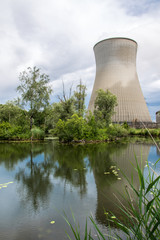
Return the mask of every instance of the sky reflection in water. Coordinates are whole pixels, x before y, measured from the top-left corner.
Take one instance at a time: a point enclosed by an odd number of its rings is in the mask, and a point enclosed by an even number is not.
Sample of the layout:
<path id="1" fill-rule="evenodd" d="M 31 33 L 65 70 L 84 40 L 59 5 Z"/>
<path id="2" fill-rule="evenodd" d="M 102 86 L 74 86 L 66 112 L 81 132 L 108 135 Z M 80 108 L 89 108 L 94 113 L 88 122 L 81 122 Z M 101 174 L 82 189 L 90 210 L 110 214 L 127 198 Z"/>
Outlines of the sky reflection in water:
<path id="1" fill-rule="evenodd" d="M 71 211 L 73 211 L 77 221 L 83 227 L 85 224 L 86 218 L 92 214 L 94 218 L 101 228 L 105 231 L 107 226 L 104 211 L 104 207 L 107 211 L 111 211 L 117 216 L 122 218 L 118 209 L 115 204 L 116 200 L 114 194 L 123 193 L 126 182 L 122 175 L 121 171 L 125 173 L 127 177 L 132 176 L 135 186 L 139 187 L 138 179 L 135 171 L 130 163 L 136 164 L 134 154 L 136 154 L 139 163 L 142 159 L 142 166 L 146 175 L 147 173 L 147 168 L 145 168 L 147 157 L 151 166 L 156 162 L 159 157 L 157 153 L 156 147 L 148 143 L 141 144 L 135 143 L 129 143 L 109 144 L 105 143 L 70 146 L 72 145 L 60 145 L 54 142 L 48 142 L 44 143 L 0 143 L 0 184 L 9 182 L 13 182 L 0 190 L 0 239 L 13 240 L 44 239 L 46 240 L 55 239 L 59 240 L 67 238 L 65 230 L 69 233 L 71 232 L 63 218 L 64 211 L 72 223 Z M 158 162 L 156 170 L 159 175 L 160 172 L 160 165 Z M 50 221 L 56 221 L 52 225 Z"/>

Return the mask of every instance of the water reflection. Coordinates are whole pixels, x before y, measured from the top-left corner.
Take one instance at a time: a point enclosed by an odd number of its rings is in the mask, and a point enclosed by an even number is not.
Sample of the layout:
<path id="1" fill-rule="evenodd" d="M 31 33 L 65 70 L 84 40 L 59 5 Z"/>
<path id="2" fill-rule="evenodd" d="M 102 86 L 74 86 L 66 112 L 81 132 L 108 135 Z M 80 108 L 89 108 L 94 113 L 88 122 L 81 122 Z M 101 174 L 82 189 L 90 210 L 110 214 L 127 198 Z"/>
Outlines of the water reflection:
<path id="1" fill-rule="evenodd" d="M 39 163 L 34 163 L 31 156 L 30 162 L 27 162 L 26 166 L 30 171 L 26 171 L 26 168 L 24 169 L 20 169 L 16 175 L 15 178 L 20 184 L 18 188 L 19 193 L 21 196 L 23 203 L 23 205 L 30 203 L 31 203 L 33 209 L 37 212 L 38 208 L 44 205 L 46 206 L 47 200 L 48 202 L 49 195 L 53 187 L 51 182 L 50 181 L 50 172 L 48 168 L 47 164 Z M 44 167 L 47 166 L 47 168 Z"/>
<path id="2" fill-rule="evenodd" d="M 56 164 L 54 170 L 54 176 L 55 178 L 59 177 L 65 180 L 65 184 L 69 183 L 73 186 L 79 189 L 79 192 L 81 196 L 82 197 L 87 191 L 86 172 L 87 172 L 85 163 L 84 159 L 86 155 L 86 152 L 85 147 L 81 146 L 64 145 L 63 147 L 60 145 L 55 145 L 54 150 L 55 154 L 54 159 L 56 160 Z"/>
<path id="3" fill-rule="evenodd" d="M 126 145 L 112 146 L 111 151 L 109 151 L 109 157 L 107 157 L 105 152 L 101 157 L 102 161 L 101 165 L 105 163 L 105 166 L 98 168 L 96 164 L 93 171 L 97 188 L 97 199 L 96 218 L 98 222 L 105 225 L 107 224 L 106 217 L 104 214 L 104 210 L 111 212 L 117 217 L 123 221 L 123 216 L 118 206 L 120 205 L 127 208 L 129 207 L 126 200 L 127 198 L 125 189 L 128 185 L 127 181 L 123 174 L 131 181 L 132 181 L 134 186 L 138 191 L 139 185 L 139 181 L 138 174 L 134 167 L 136 164 L 136 158 L 143 171 L 150 149 L 150 145 L 146 144 L 141 145 L 135 144 L 130 144 Z M 133 203 L 136 207 L 136 201 L 135 196 L 132 196 L 132 192 L 133 191 L 129 190 Z M 110 177 L 104 174 L 104 170 L 110 172 Z M 118 174 L 114 175 L 116 171 Z"/>
<path id="4" fill-rule="evenodd" d="M 104 209 L 111 212 L 120 218 L 122 218 L 120 211 L 116 204 L 119 203 L 113 194 L 116 194 L 121 202 L 125 205 L 126 203 L 123 198 L 119 194 L 124 195 L 124 189 L 127 183 L 121 171 L 129 178 L 132 178 L 135 186 L 138 190 L 139 184 L 138 176 L 132 165 L 136 165 L 135 155 L 137 156 L 137 160 L 143 169 L 150 150 L 150 144 L 122 143 L 117 144 L 111 143 L 106 143 L 79 145 L 63 145 L 53 142 L 45 143 L 26 143 L 0 144 L 0 172 L 4 174 L 7 180 L 9 174 L 17 184 L 13 192 L 1 191 L 0 205 L 4 205 L 7 193 L 7 199 L 12 198 L 16 199 L 14 203 L 17 208 L 12 207 L 12 209 L 17 209 L 14 214 L 7 213 L 2 209 L 0 219 L 0 238 L 5 239 L 11 239 L 12 232 L 8 238 L 4 238 L 5 234 L 3 234 L 8 223 L 8 230 L 13 221 L 15 224 L 14 230 L 17 234 L 15 239 L 20 239 L 22 235 L 24 239 L 28 239 L 27 232 L 30 231 L 30 239 L 36 240 L 40 238 L 40 234 L 43 235 L 50 228 L 50 234 L 46 234 L 44 240 L 52 239 L 56 236 L 57 240 L 65 239 L 65 232 L 61 233 L 64 228 L 64 219 L 59 217 L 59 212 L 66 211 L 70 212 L 69 206 L 71 206 L 81 226 L 85 223 L 85 219 L 92 212 L 97 222 L 101 225 L 106 226 L 106 219 L 104 213 Z M 54 227 L 54 235 L 49 224 L 50 220 L 56 220 Z M 43 234 L 36 230 L 43 226 Z M 26 222 L 21 225 L 21 231 L 18 222 Z M 5 216 L 11 216 L 9 220 L 5 220 Z M 28 209 L 30 209 L 34 214 L 30 215 Z M 0 183 L 2 183 L 2 175 L 0 175 Z M 8 202 L 8 210 L 12 211 Z M 57 210 L 53 211 L 53 204 Z"/>
<path id="5" fill-rule="evenodd" d="M 27 158 L 30 152 L 30 143 L 26 144 L 27 143 L 0 143 L 0 164 L 2 164 L 3 163 L 6 169 L 12 171 L 14 169 L 18 162 L 22 161 Z"/>
<path id="6" fill-rule="evenodd" d="M 64 146 L 51 142 L 48 144 L 41 144 L 33 143 L 28 146 L 26 153 L 26 157 L 25 166 L 19 168 L 15 176 L 15 178 L 19 184 L 18 189 L 23 205 L 31 204 L 35 212 L 40 208 L 44 206 L 45 208 L 49 200 L 49 196 L 53 189 L 53 182 L 51 182 L 51 176 L 52 174 L 54 179 L 58 178 L 64 180 L 64 191 L 67 184 L 69 184 L 73 187 L 77 188 L 81 198 L 87 191 L 86 173 L 87 171 L 84 159 L 86 152 L 81 146 Z"/>

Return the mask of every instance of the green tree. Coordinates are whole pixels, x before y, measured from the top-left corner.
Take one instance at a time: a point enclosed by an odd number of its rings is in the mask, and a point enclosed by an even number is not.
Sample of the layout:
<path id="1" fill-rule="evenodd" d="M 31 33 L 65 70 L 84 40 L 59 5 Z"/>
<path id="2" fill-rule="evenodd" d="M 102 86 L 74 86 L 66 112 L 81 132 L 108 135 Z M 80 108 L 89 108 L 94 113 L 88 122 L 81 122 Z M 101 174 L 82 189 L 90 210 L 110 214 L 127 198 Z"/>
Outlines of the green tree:
<path id="1" fill-rule="evenodd" d="M 29 121 L 28 116 L 28 115 L 27 111 L 24 110 L 19 107 L 12 101 L 9 101 L 5 104 L 0 104 L 0 123 L 4 122 L 8 122 L 12 125 L 20 126 L 24 128 L 25 126 L 25 129 Z"/>
<path id="2" fill-rule="evenodd" d="M 64 141 L 69 142 L 73 140 L 81 140 L 85 137 L 84 136 L 86 125 L 86 121 L 81 117 L 80 117 L 76 114 L 75 114 L 69 119 L 66 120 L 68 121 L 62 121 L 60 118 L 57 124 L 55 129 L 55 133 L 56 133 L 60 140 L 60 141 Z"/>
<path id="3" fill-rule="evenodd" d="M 46 124 L 46 128 L 47 130 L 55 128 L 57 123 L 59 120 L 60 119 L 64 121 L 71 118 L 71 117 L 75 112 L 74 104 L 73 103 L 73 99 L 68 99 L 65 101 L 61 101 L 57 103 L 53 103 L 52 105 L 47 108 Z"/>
<path id="4" fill-rule="evenodd" d="M 58 95 L 58 99 L 61 101 L 57 104 L 54 104 L 54 107 L 57 112 L 59 116 L 59 119 L 66 120 L 70 118 L 71 118 L 71 116 L 75 113 L 74 98 L 72 95 L 72 85 L 69 90 L 69 95 L 67 96 L 65 89 L 64 83 L 62 81 L 62 87 L 63 89 L 62 96 Z"/>
<path id="5" fill-rule="evenodd" d="M 59 102 L 58 103 L 54 103 L 47 108 L 46 111 L 46 128 L 47 130 L 52 129 L 54 129 L 59 120 L 60 119 L 64 121 L 71 118 L 71 117 L 75 112 L 75 106 L 74 104 L 75 100 L 73 96 L 72 95 L 72 87 L 70 87 L 69 93 L 68 97 L 65 90 L 64 84 L 62 81 L 62 94 L 57 96 L 59 100 Z"/>
<path id="6" fill-rule="evenodd" d="M 76 91 L 74 91 L 74 93 L 75 103 L 74 101 L 76 112 L 77 110 L 78 115 L 83 117 L 84 115 L 85 109 L 85 105 L 86 89 L 87 89 L 85 85 L 83 85 L 81 79 L 80 82 L 77 86 Z"/>
<path id="7" fill-rule="evenodd" d="M 30 129 L 32 129 L 33 121 L 34 116 L 35 118 L 36 113 L 45 109 L 49 104 L 50 95 L 52 91 L 50 86 L 48 85 L 49 81 L 49 76 L 45 74 L 41 74 L 40 69 L 36 67 L 31 68 L 30 66 L 27 70 L 28 71 L 24 71 L 19 75 L 20 84 L 17 88 L 17 92 L 21 93 L 21 97 L 23 104 L 26 104 L 26 107 L 29 108 L 30 124 Z"/>
<path id="8" fill-rule="evenodd" d="M 116 105 L 117 107 L 117 97 L 107 90 L 105 91 L 101 89 L 100 88 L 97 92 L 97 95 L 94 106 L 95 107 L 94 114 L 96 120 L 98 125 L 103 128 L 103 127 L 107 127 L 111 122 L 111 118 L 114 113 L 114 109 Z"/>

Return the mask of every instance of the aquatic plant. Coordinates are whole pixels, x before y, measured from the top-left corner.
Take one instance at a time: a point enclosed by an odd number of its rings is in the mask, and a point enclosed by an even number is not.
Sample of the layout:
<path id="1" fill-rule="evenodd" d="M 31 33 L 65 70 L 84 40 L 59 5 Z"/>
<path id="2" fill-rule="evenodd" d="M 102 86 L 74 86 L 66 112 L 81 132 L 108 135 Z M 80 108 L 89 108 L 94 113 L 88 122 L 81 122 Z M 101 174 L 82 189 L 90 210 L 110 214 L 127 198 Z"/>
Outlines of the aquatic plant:
<path id="1" fill-rule="evenodd" d="M 7 188 L 9 184 L 12 184 L 14 182 L 9 182 L 1 184 L 0 185 L 0 189 L 5 188 Z"/>
<path id="2" fill-rule="evenodd" d="M 147 178 L 144 177 L 143 172 L 139 165 L 137 161 L 135 169 L 138 173 L 140 187 L 138 191 L 131 181 L 124 175 L 124 176 L 128 183 L 128 187 L 126 188 L 126 192 L 127 196 L 126 201 L 128 203 L 128 207 L 124 206 L 119 200 L 119 208 L 122 213 L 123 217 L 127 221 L 123 221 L 123 222 L 110 212 L 109 213 L 105 211 L 106 219 L 109 225 L 113 223 L 120 229 L 126 239 L 131 240 L 144 240 L 148 239 L 155 240 L 160 239 L 160 197 L 159 199 L 160 191 L 160 187 L 159 182 L 160 178 L 154 170 L 147 164 L 149 173 Z M 97 235 L 96 239 L 125 239 L 120 236 L 116 232 L 111 235 L 110 233 L 106 234 L 101 231 L 98 226 L 94 221 L 93 217 L 90 217 L 90 220 L 93 226 L 93 229 L 96 230 Z M 79 240 L 82 239 L 82 232 L 80 231 L 80 227 L 76 223 L 76 222 L 74 217 L 72 213 L 74 220 L 74 227 L 65 216 L 65 219 L 72 231 L 74 235 L 75 239 Z M 85 232 L 84 237 L 85 240 L 90 239 L 95 239 L 92 234 L 90 229 L 88 231 L 87 222 L 86 220 Z M 133 203 L 133 197 L 132 199 L 133 193 L 135 198 L 137 198 L 137 204 Z M 67 234 L 69 239 L 71 239 L 69 235 Z M 159 160 L 154 164 L 156 165 Z"/>

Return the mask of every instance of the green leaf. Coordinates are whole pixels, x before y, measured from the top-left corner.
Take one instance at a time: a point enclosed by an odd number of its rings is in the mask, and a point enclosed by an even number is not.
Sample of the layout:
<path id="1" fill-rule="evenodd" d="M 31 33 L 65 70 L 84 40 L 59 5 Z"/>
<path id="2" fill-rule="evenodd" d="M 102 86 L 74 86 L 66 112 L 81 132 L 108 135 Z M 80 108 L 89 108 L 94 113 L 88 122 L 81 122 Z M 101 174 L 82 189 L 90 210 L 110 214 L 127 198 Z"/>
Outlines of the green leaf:
<path id="1" fill-rule="evenodd" d="M 150 183 L 147 188 L 146 193 L 147 194 L 150 190 L 160 178 L 160 176 L 158 176 L 155 180 Z"/>

